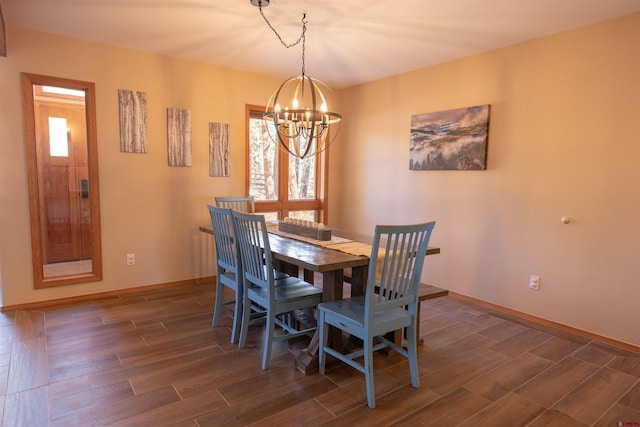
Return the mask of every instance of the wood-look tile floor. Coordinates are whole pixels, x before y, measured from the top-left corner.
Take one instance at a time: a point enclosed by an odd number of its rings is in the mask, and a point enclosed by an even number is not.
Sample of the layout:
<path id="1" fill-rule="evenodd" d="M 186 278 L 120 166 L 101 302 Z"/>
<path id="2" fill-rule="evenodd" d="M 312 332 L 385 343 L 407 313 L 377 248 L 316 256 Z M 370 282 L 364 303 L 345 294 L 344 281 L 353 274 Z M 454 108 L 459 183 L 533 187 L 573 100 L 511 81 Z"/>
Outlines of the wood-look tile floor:
<path id="1" fill-rule="evenodd" d="M 223 325 L 212 329 L 213 284 L 200 284 L 129 294 L 29 311 L 11 311 L 0 314 L 0 400 L 3 426 L 78 426 L 101 425 L 138 426 L 326 425 L 549 426 L 597 426 L 640 425 L 640 354 L 544 327 L 539 327 L 453 297 L 438 298 L 422 304 L 421 334 L 425 344 L 419 349 L 421 388 L 411 388 L 407 362 L 395 353 L 375 355 L 377 409 L 367 409 L 363 375 L 349 367 L 337 364 L 323 376 L 316 374 L 305 376 L 294 369 L 294 354 L 307 344 L 303 341 L 276 344 L 270 370 L 260 369 L 262 325 L 252 325 L 247 348 L 240 350 L 229 342 L 231 318 L 224 315 Z"/>

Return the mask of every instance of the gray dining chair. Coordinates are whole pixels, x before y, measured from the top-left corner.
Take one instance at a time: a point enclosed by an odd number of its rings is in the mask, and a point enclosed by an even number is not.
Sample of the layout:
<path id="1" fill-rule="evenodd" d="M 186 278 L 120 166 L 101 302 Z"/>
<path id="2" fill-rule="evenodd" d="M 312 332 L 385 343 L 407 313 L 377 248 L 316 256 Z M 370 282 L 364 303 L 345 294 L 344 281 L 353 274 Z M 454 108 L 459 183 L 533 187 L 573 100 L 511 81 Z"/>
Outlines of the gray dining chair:
<path id="1" fill-rule="evenodd" d="M 242 317 L 242 296 L 243 286 L 242 273 L 240 256 L 233 235 L 231 209 L 219 208 L 208 205 L 208 209 L 210 214 L 215 242 L 217 275 L 216 284 L 216 292 L 212 324 L 213 328 L 218 326 L 221 310 L 224 305 L 234 304 L 234 308 L 233 323 L 231 335 L 231 343 L 237 342 L 238 337 L 240 330 L 240 324 Z M 224 301 L 224 286 L 234 291 L 234 299 L 230 300 Z"/>
<path id="2" fill-rule="evenodd" d="M 253 196 L 247 196 L 245 197 L 215 197 L 216 206 L 222 208 L 226 208 L 246 213 L 255 213 L 255 202 Z"/>
<path id="3" fill-rule="evenodd" d="M 369 408 L 375 408 L 375 395 L 373 369 L 373 352 L 388 347 L 406 357 L 409 361 L 411 380 L 413 387 L 419 388 L 419 376 L 418 372 L 416 320 L 419 307 L 418 292 L 427 247 L 435 222 L 414 225 L 376 226 L 369 267 L 365 295 L 323 303 L 318 306 L 319 348 L 319 372 L 324 375 L 327 353 L 365 374 L 367 399 Z M 327 342 L 329 326 L 333 326 L 363 340 L 363 349 L 344 354 L 329 346 Z M 407 327 L 406 350 L 383 336 L 388 333 Z M 364 364 L 355 359 L 364 356 Z"/>
<path id="4" fill-rule="evenodd" d="M 215 197 L 216 205 L 217 207 L 231 209 L 239 212 L 248 213 L 255 213 L 255 201 L 253 196 L 246 196 L 242 197 Z M 287 273 L 276 270 L 275 272 L 276 276 L 276 280 L 288 277 Z"/>
<path id="5" fill-rule="evenodd" d="M 300 329 L 296 329 L 296 322 L 291 322 L 292 313 L 296 310 L 314 308 L 321 302 L 322 290 L 297 277 L 289 276 L 276 280 L 273 266 L 273 262 L 264 215 L 246 214 L 232 210 L 234 232 L 239 247 L 244 284 L 243 295 L 243 315 L 239 345 L 240 349 L 245 346 L 249 324 L 251 306 L 256 305 L 266 310 L 266 325 L 264 333 L 264 345 L 262 363 L 262 369 L 268 369 L 270 362 L 272 345 L 274 341 L 285 340 L 303 335 L 313 335 L 316 327 Z M 276 333 L 275 325 L 283 329 L 284 334 Z"/>

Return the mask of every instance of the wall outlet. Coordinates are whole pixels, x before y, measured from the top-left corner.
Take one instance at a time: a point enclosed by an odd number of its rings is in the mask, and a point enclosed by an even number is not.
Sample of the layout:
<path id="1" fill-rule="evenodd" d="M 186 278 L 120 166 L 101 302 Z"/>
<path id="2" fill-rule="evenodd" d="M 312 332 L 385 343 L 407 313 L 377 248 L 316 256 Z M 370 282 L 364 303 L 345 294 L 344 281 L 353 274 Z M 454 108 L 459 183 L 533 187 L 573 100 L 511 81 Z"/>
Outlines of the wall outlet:
<path id="1" fill-rule="evenodd" d="M 135 265 L 135 254 L 127 254 L 126 257 L 127 265 L 130 266 Z"/>
<path id="2" fill-rule="evenodd" d="M 540 279 L 539 276 L 531 275 L 529 279 L 529 288 L 534 290 L 538 290 L 539 288 L 539 283 Z"/>

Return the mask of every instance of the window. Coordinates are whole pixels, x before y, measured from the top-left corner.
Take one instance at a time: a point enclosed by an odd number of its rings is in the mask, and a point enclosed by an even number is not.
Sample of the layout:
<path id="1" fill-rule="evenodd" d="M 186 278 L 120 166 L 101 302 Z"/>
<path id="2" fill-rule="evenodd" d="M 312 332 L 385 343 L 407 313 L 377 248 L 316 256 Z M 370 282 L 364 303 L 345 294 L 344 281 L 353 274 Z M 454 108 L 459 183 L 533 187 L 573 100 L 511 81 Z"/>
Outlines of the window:
<path id="1" fill-rule="evenodd" d="M 263 119 L 264 107 L 248 105 L 246 109 L 247 131 L 247 194 L 255 198 L 256 212 L 261 212 L 269 219 L 281 219 L 288 216 L 326 223 L 327 219 L 326 201 L 327 193 L 328 150 L 316 156 L 300 159 L 279 148 L 276 142 L 272 141 L 266 127 L 271 124 Z"/>
<path id="2" fill-rule="evenodd" d="M 52 117 L 48 117 L 49 127 L 49 148 L 51 157 L 69 157 L 68 136 L 68 127 L 66 118 Z"/>

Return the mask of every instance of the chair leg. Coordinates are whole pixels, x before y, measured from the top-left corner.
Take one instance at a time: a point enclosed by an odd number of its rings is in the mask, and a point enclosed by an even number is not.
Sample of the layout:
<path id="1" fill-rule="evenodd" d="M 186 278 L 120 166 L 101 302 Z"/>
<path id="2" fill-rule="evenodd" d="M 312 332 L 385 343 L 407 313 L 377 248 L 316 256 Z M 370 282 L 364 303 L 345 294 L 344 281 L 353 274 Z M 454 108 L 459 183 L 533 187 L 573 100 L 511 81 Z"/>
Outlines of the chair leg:
<path id="1" fill-rule="evenodd" d="M 212 327 L 217 327 L 220 315 L 221 310 L 223 305 L 223 295 L 224 287 L 225 286 L 218 282 L 216 284 L 216 293 L 214 306 L 214 310 L 212 322 Z"/>
<path id="2" fill-rule="evenodd" d="M 368 405 L 371 409 L 375 409 L 375 390 L 374 386 L 373 365 L 373 337 L 368 337 L 362 341 L 364 341 L 364 361 L 365 377 Z"/>
<path id="3" fill-rule="evenodd" d="M 275 330 L 275 317 L 272 313 L 268 312 L 267 314 L 265 330 L 264 341 L 264 345 L 262 365 L 262 369 L 268 369 L 269 366 L 272 347 L 273 337 Z"/>
<path id="4" fill-rule="evenodd" d="M 409 362 L 412 385 L 415 388 L 419 388 L 420 386 L 418 366 L 417 355 L 417 334 L 416 319 L 414 316 L 411 323 L 407 328 L 407 350 Z"/>
<path id="5" fill-rule="evenodd" d="M 242 295 L 238 290 L 236 293 L 234 308 L 233 324 L 231 336 L 231 343 L 236 343 L 238 339 L 239 332 L 241 323 L 241 319 L 244 315 L 242 308 L 243 307 L 242 300 Z"/>
<path id="6" fill-rule="evenodd" d="M 244 348 L 246 343 L 246 339 L 248 332 L 248 328 L 250 321 L 251 306 L 248 297 L 244 291 L 242 300 L 243 302 L 242 307 L 242 311 L 243 317 L 241 323 L 240 335 L 239 342 L 239 348 Z"/>
<path id="7" fill-rule="evenodd" d="M 323 310 L 318 310 L 318 317 L 317 326 L 319 329 L 319 339 L 318 354 L 319 372 L 321 375 L 325 375 L 326 352 L 324 351 L 328 338 L 328 325 L 326 325 L 324 321 L 325 317 L 325 314 Z"/>

